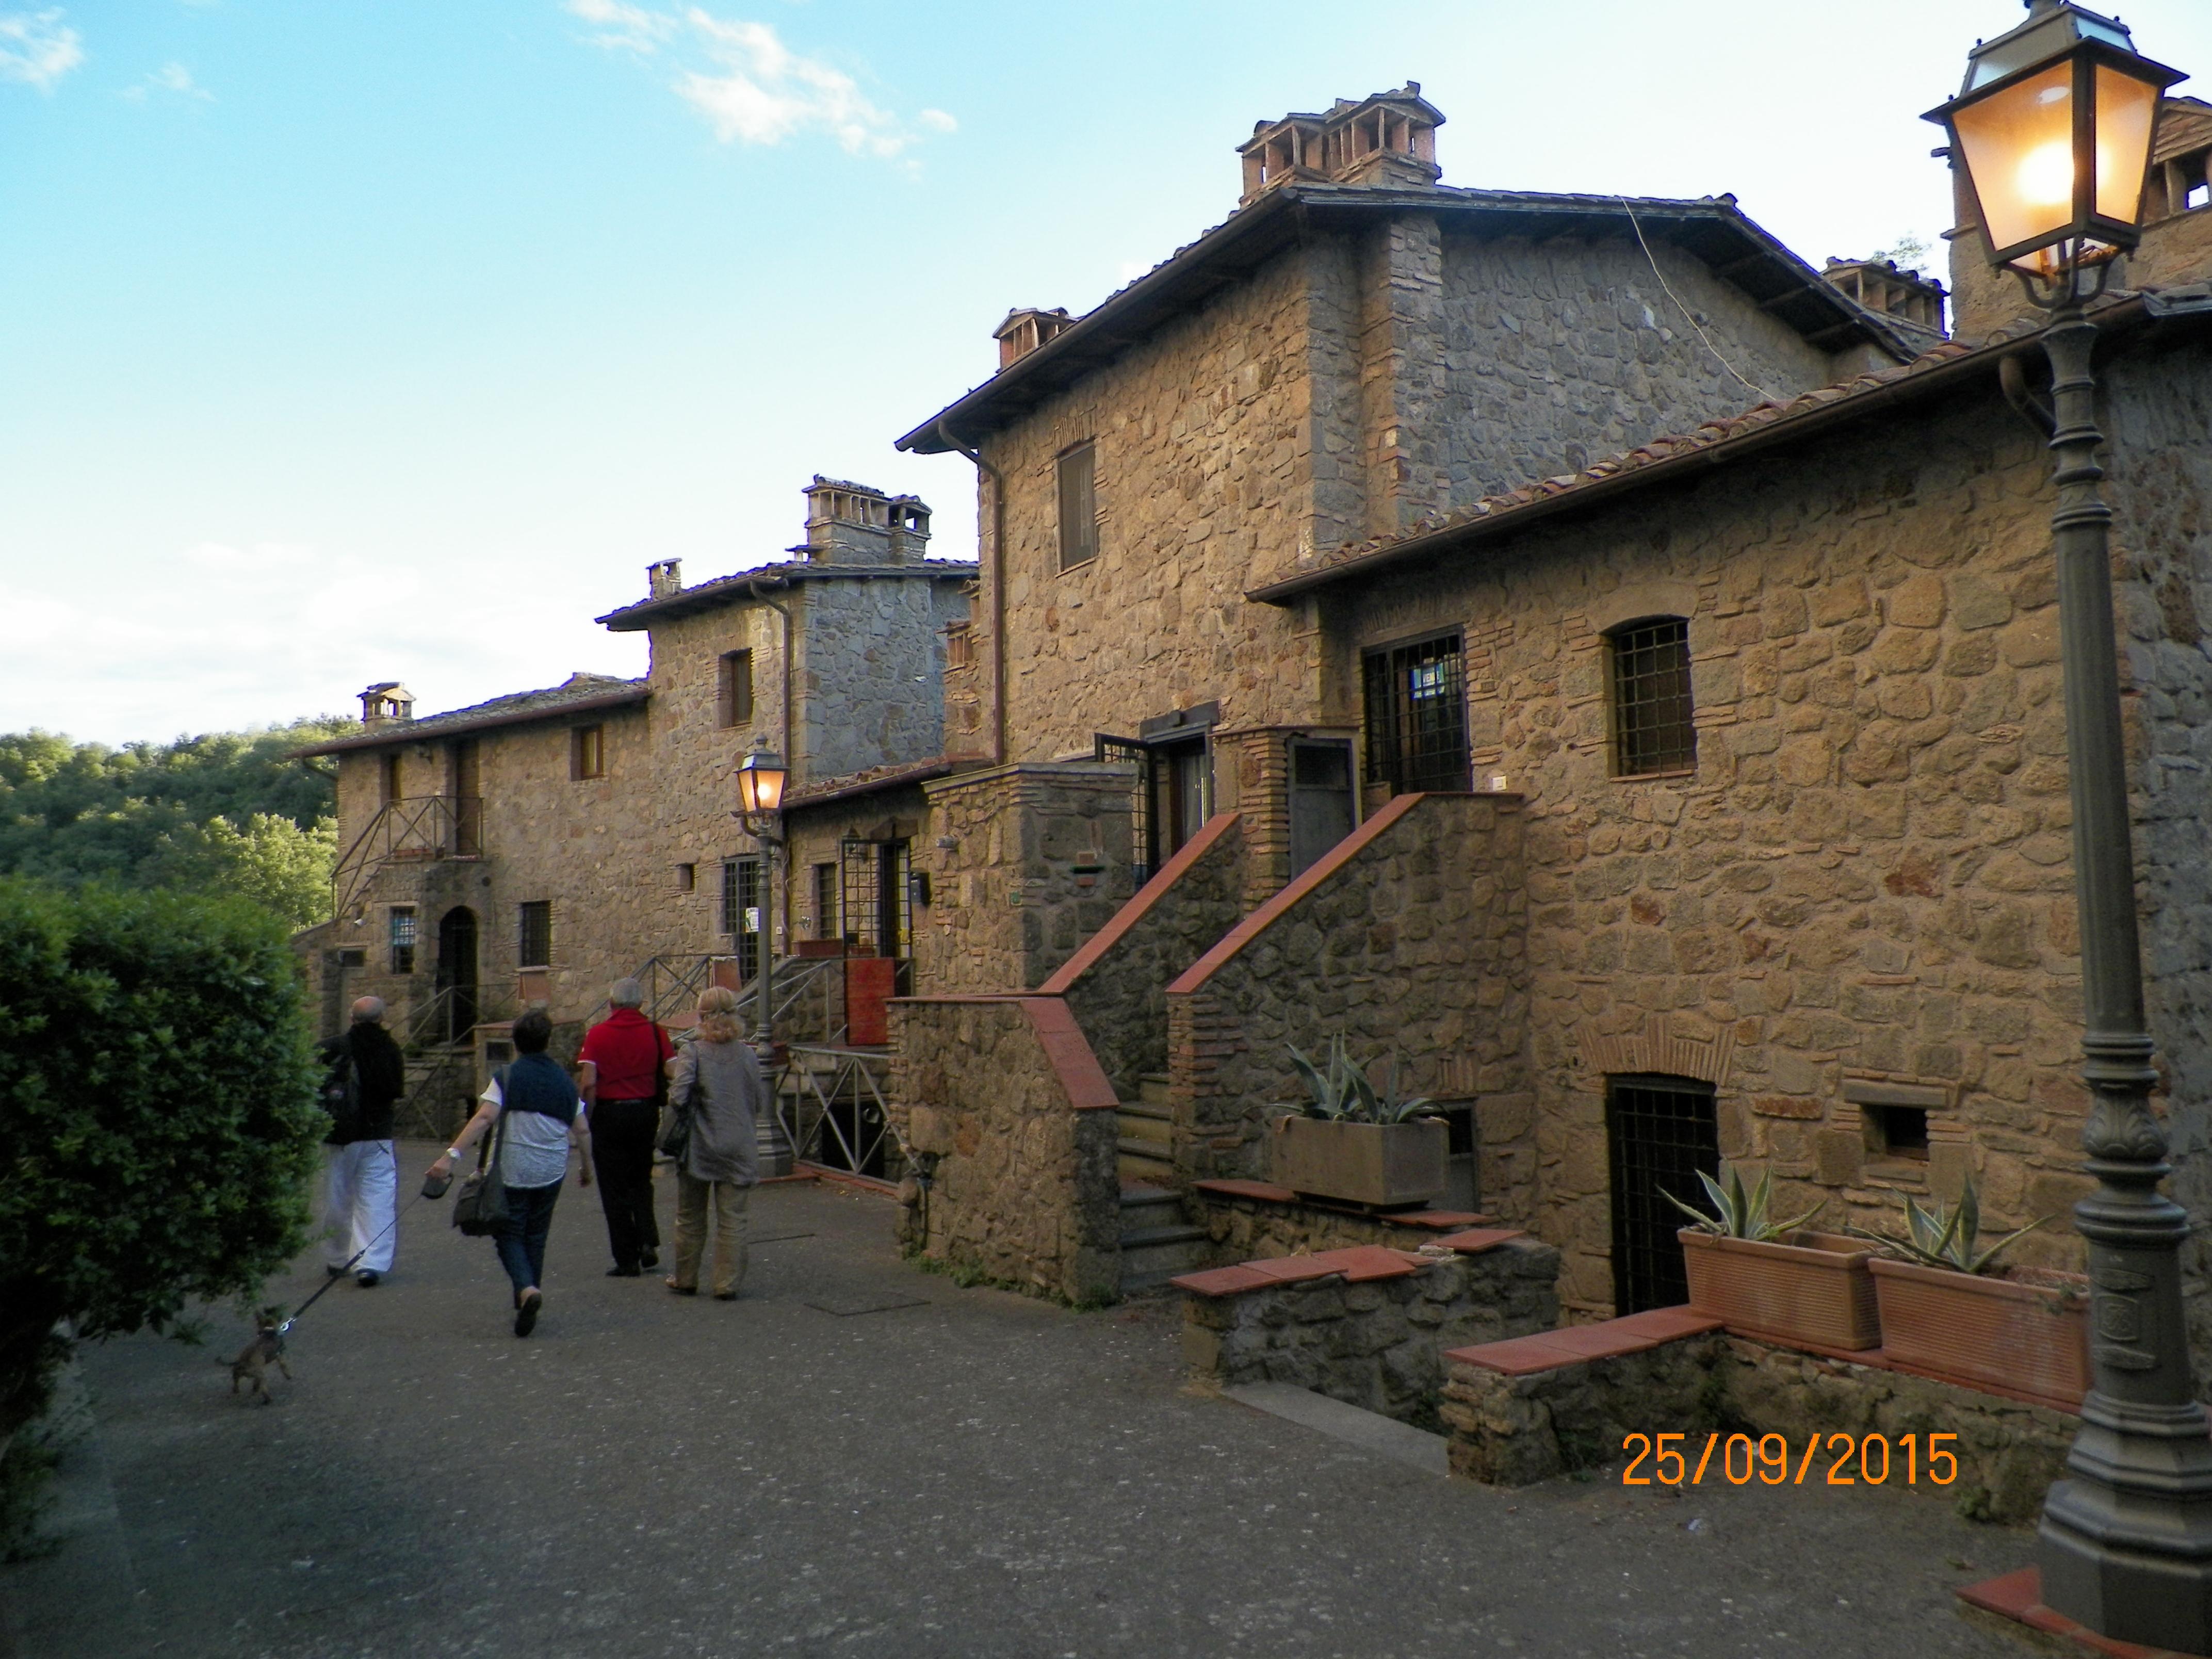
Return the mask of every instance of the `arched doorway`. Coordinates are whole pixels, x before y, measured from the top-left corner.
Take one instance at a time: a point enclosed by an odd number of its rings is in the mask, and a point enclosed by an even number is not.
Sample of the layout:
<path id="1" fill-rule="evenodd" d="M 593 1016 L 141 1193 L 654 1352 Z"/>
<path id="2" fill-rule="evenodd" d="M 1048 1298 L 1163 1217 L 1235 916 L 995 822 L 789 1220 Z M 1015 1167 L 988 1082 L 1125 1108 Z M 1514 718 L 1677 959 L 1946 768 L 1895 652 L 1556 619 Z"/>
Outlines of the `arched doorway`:
<path id="1" fill-rule="evenodd" d="M 459 1042 L 468 1036 L 478 1019 L 478 973 L 477 919 L 474 912 L 464 905 L 449 909 L 440 920 L 436 983 L 439 993 L 452 993 L 444 998 L 445 1016 L 440 1034 L 446 1042 Z"/>

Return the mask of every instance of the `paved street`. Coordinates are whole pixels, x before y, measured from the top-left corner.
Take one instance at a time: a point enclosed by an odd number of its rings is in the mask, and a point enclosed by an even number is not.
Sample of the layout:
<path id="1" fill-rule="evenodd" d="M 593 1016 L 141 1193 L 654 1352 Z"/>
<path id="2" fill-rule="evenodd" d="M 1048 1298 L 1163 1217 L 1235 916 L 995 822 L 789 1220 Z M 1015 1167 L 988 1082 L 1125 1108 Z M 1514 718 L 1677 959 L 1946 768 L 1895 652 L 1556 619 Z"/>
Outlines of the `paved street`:
<path id="1" fill-rule="evenodd" d="M 376 1291 L 339 1285 L 296 1328 L 273 1408 L 242 1407 L 225 1391 L 242 1327 L 225 1309 L 204 1349 L 140 1337 L 87 1352 L 97 1432 L 71 1453 L 64 1548 L 48 1560 L 0 1570 L 0 1649 L 20 1659 L 107 1659 L 107 1656 L 656 1656 L 1528 1655 L 2008 1656 L 2021 1650 L 1957 1618 L 1948 1589 L 2026 1563 L 2030 1535 L 1960 1522 L 1943 1502 L 1894 1491 L 1708 1487 L 1680 1498 L 1573 1480 L 1509 1496 L 1442 1480 L 1238 1405 L 1183 1393 L 1170 1304 L 1084 1315 L 915 1271 L 897 1261 L 886 1200 L 804 1183 L 757 1193 L 753 1271 L 737 1304 L 673 1298 L 656 1280 L 611 1280 L 595 1194 L 570 1185 L 553 1225 L 545 1319 L 527 1342 L 509 1334 L 506 1290 L 488 1243 L 462 1239 L 427 1205 L 406 1217 L 397 1271 Z M 322 1277 L 313 1258 L 271 1295 L 295 1305 Z M 410 1172 L 435 1149 L 403 1149 Z"/>

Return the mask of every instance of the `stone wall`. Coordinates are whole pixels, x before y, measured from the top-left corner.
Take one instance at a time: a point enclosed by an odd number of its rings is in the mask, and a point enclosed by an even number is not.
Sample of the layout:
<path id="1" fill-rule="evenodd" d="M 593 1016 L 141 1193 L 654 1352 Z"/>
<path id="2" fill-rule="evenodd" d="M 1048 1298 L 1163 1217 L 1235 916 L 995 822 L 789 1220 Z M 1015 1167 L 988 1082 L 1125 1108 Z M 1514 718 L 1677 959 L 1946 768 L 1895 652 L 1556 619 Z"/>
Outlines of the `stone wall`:
<path id="1" fill-rule="evenodd" d="M 1793 1472 L 1814 1435 L 1824 1440 L 1807 1481 L 1822 1484 L 1833 1457 L 1825 1453 L 1826 1435 L 1884 1435 L 1891 1443 L 1892 1485 L 1948 1502 L 1972 1518 L 2015 1524 L 2033 1521 L 2081 1424 L 2074 1416 L 1900 1373 L 1711 1334 L 1631 1353 L 1516 1376 L 1453 1359 L 1440 1413 L 1450 1435 L 1449 1460 L 1455 1475 L 1500 1486 L 1527 1485 L 1576 1468 L 1626 1463 L 1622 1441 L 1630 1434 L 1684 1433 L 1693 1469 L 1710 1433 L 1781 1434 L 1790 1443 Z M 1956 1435 L 1957 1479 L 1942 1486 L 1931 1480 L 1923 1449 L 1930 1432 Z M 1917 1480 L 1907 1486 L 1902 1437 L 1917 1434 Z M 1704 1481 L 1726 1483 L 1717 1447 Z"/>
<path id="2" fill-rule="evenodd" d="M 933 900 L 925 925 L 919 917 L 915 956 L 918 982 L 936 993 L 1006 992 L 1037 988 L 1115 914 L 1133 893 L 1130 813 L 1133 773 L 1130 768 L 1073 762 L 1030 764 L 961 774 L 923 786 L 931 811 L 931 845 L 915 849 L 915 867 L 931 872 Z"/>
<path id="3" fill-rule="evenodd" d="M 1556 1318 L 1556 1251 L 1530 1240 L 1514 1240 L 1481 1254 L 1425 1261 L 1407 1273 L 1351 1280 L 1339 1275 L 1273 1285 L 1227 1295 L 1186 1294 L 1183 1352 L 1195 1377 L 1212 1387 L 1276 1382 L 1300 1387 L 1427 1429 L 1435 1429 L 1444 1382 L 1443 1351 L 1465 1343 L 1491 1341 L 1550 1329 Z"/>
<path id="4" fill-rule="evenodd" d="M 2079 1194 L 2078 981 L 2055 595 L 2048 550 L 2051 493 L 2044 442 L 1984 383 L 1941 405 L 1896 412 L 1821 441 L 1816 470 L 1802 453 L 1748 460 L 1698 483 L 1654 489 L 1352 595 L 1333 618 L 1346 662 L 1365 644 L 1446 626 L 1466 630 L 1477 771 L 1501 771 L 1528 799 L 1528 939 L 1539 1199 L 1532 1212 L 1493 1207 L 1562 1247 L 1569 1305 L 1600 1316 L 1613 1311 L 1604 1093 L 1608 1073 L 1669 1072 L 1717 1086 L 1721 1155 L 1773 1168 L 1785 1212 L 1825 1204 L 1824 1224 L 1895 1224 L 1893 1185 L 1950 1194 L 1972 1167 L 1992 1228 L 2065 1213 Z M 2174 436 L 2202 416 L 2207 369 L 2172 350 L 2109 367 L 2117 422 L 2168 433 L 2115 477 L 2123 549 L 2152 525 L 2173 578 L 2154 592 L 2133 568 L 2123 599 L 2135 679 L 2163 672 L 2172 709 L 2132 695 L 2172 735 L 2134 741 L 2175 755 L 2173 817 L 2148 839 L 2186 900 L 2150 930 L 2167 943 L 2160 976 L 2200 969 L 2212 915 L 2203 888 L 2204 659 L 2190 625 L 2211 563 L 2200 522 L 2203 463 Z M 1687 617 L 1696 704 L 1695 771 L 1655 780 L 1611 776 L 1604 629 L 1653 613 Z M 1926 1160 L 1884 1157 L 1845 1090 L 1856 1082 L 1916 1085 L 1934 1100 Z M 2203 1054 L 2189 997 L 2154 994 L 2167 1053 Z M 2021 1261 L 2078 1267 L 2079 1241 L 2062 1222 L 2014 1247 Z"/>
<path id="5" fill-rule="evenodd" d="M 926 1202 L 902 1212 L 901 1241 L 907 1250 L 1000 1282 L 1083 1304 L 1111 1300 L 1120 1292 L 1120 1227 L 1115 1096 L 1063 1003 L 1050 998 L 936 997 L 896 1001 L 891 1007 L 890 1117 L 907 1149 L 934 1164 Z"/>
<path id="6" fill-rule="evenodd" d="M 1136 1100 L 1139 1078 L 1168 1070 L 1166 987 L 1230 929 L 1243 912 L 1244 861 L 1242 826 L 1236 814 L 1222 814 L 1211 822 L 1049 978 L 1041 988 L 1065 999 L 1121 1100 Z"/>
<path id="7" fill-rule="evenodd" d="M 1262 1199 L 1212 1189 L 1223 1183 L 1204 1182 L 1188 1189 L 1183 1201 L 1194 1224 L 1206 1230 L 1209 1261 L 1218 1265 L 1291 1256 L 1368 1245 L 1410 1251 L 1435 1242 L 1443 1233 L 1482 1224 L 1488 1218 L 1474 1214 L 1425 1211 L 1370 1213 L 1298 1198 L 1285 1188 L 1279 1198 Z"/>
<path id="8" fill-rule="evenodd" d="M 944 746 L 942 688 L 946 624 L 968 616 L 963 581 L 884 570 L 862 578 L 806 581 L 785 595 L 797 615 L 794 696 L 799 714 L 790 759 L 796 781 L 823 780 L 940 754 Z"/>
<path id="9" fill-rule="evenodd" d="M 1478 1097 L 1477 1120 L 1525 1123 L 1524 1034 L 1528 986 L 1522 943 L 1526 898 L 1518 799 L 1504 796 L 1429 795 L 1401 798 L 1242 923 L 1169 988 L 1170 1073 L 1178 1168 L 1188 1176 L 1267 1176 L 1262 1128 L 1267 1107 L 1303 1094 L 1287 1056 L 1290 1044 L 1316 1056 L 1340 1031 L 1362 1064 L 1398 1057 L 1405 1090 L 1455 1099 Z M 1522 1188 L 1528 1161 L 1486 1131 L 1480 1182 L 1484 1209 L 1518 1220 L 1530 1197 Z"/>

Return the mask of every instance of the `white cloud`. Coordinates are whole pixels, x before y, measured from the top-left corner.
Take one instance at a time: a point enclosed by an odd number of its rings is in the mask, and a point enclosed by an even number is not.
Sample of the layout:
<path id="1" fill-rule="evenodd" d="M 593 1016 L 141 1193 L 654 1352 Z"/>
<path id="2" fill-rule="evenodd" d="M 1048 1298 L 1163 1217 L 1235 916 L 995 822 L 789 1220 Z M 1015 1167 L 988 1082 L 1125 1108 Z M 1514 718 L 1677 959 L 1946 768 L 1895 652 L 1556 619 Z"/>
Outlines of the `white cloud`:
<path id="1" fill-rule="evenodd" d="M 0 12 L 0 82 L 18 82 L 46 90 L 85 60 L 79 33 L 61 22 L 64 14 L 59 8 L 34 12 Z"/>
<path id="2" fill-rule="evenodd" d="M 189 69 L 179 63 L 172 62 L 149 74 L 143 83 L 125 89 L 121 95 L 134 101 L 143 100 L 149 88 L 213 102 L 213 94 L 197 84 Z"/>
<path id="3" fill-rule="evenodd" d="M 678 12 L 656 10 L 617 0 L 563 0 L 563 9 L 599 31 L 587 37 L 592 44 L 650 58 L 665 53 L 677 71 L 672 88 L 708 118 L 721 142 L 773 145 L 801 132 L 825 131 L 849 153 L 894 158 L 921 140 L 922 134 L 868 100 L 851 76 L 827 63 L 792 52 L 769 24 L 719 17 L 696 6 Z M 919 128 L 942 134 L 957 130 L 953 116 L 931 107 L 915 118 Z"/>

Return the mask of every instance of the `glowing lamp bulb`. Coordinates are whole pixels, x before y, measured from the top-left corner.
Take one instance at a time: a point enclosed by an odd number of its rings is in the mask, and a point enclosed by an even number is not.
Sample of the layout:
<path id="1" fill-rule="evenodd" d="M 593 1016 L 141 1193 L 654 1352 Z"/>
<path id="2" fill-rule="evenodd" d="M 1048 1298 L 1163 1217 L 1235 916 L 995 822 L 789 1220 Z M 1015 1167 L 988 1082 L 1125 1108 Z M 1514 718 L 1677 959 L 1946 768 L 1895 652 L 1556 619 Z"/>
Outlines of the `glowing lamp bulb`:
<path id="1" fill-rule="evenodd" d="M 2040 206 L 2066 206 L 2071 203 L 2074 186 L 2074 160 L 2070 143 L 2055 141 L 2037 147 L 2027 153 L 2019 164 L 2016 177 L 2019 195 L 2023 201 Z"/>

